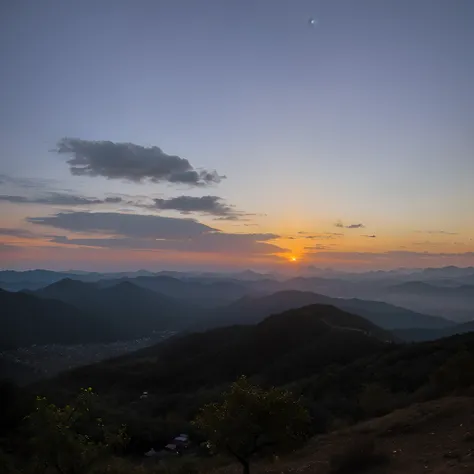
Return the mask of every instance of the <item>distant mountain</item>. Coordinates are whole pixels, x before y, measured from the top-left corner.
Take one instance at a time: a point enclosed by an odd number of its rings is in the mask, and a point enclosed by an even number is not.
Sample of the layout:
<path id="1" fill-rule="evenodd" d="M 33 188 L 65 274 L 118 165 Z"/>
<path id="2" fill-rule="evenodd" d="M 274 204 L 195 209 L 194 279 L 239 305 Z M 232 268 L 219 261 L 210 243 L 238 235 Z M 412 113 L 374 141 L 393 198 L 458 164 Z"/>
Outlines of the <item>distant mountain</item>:
<path id="1" fill-rule="evenodd" d="M 455 324 L 445 319 L 422 314 L 381 302 L 369 301 L 354 299 L 341 299 L 329 297 L 310 292 L 291 290 L 293 291 L 283 291 L 257 298 L 246 297 L 225 307 L 213 310 L 208 317 L 198 322 L 203 327 L 225 326 L 235 324 L 256 324 L 272 314 L 276 314 L 280 312 L 313 304 L 320 304 L 331 305 L 355 315 L 360 316 L 385 329 L 411 328 L 443 328 Z"/>
<path id="2" fill-rule="evenodd" d="M 414 328 L 401 329 L 393 331 L 395 335 L 404 340 L 412 342 L 433 341 L 439 339 L 459 334 L 463 334 L 471 332 L 474 332 L 474 320 L 466 323 L 458 324 L 446 328 L 440 329 Z"/>
<path id="3" fill-rule="evenodd" d="M 429 283 L 418 281 L 414 281 L 392 286 L 378 293 L 377 298 L 387 302 L 405 307 L 419 312 L 442 316 L 455 321 L 462 322 L 468 321 L 474 319 L 474 285 L 448 286 L 444 286 L 436 285 L 434 281 Z"/>
<path id="4" fill-rule="evenodd" d="M 110 282 L 110 286 L 102 287 L 97 283 L 87 283 L 70 279 L 65 279 L 33 293 L 38 297 L 56 299 L 71 304 L 82 310 L 94 315 L 101 320 L 114 327 L 124 337 L 130 338 L 142 336 L 152 330 L 178 329 L 187 326 L 191 318 L 198 317 L 196 309 L 187 304 L 150 290 L 140 287 L 128 281 L 122 281 L 118 283 L 114 280 Z"/>
<path id="5" fill-rule="evenodd" d="M 39 344 L 49 344 L 54 343 L 71 344 L 87 342 L 95 342 L 114 339 L 114 335 L 104 323 L 73 306 L 60 301 L 42 299 L 32 295 L 20 292 L 16 293 L 0 290 L 0 349 L 6 349 Z"/>
<path id="6" fill-rule="evenodd" d="M 376 353 L 391 347 L 392 335 L 361 317 L 347 313 L 331 306 L 313 305 L 271 316 L 255 326 L 236 326 L 216 329 L 205 332 L 176 337 L 156 346 L 142 350 L 132 354 L 84 368 L 77 369 L 58 377 L 55 383 L 65 384 L 69 389 L 89 384 L 100 390 L 107 390 L 112 383 L 115 390 L 132 390 L 138 393 L 142 390 L 169 392 L 192 391 L 230 381 L 242 374 L 259 374 L 272 383 L 283 383 L 313 374 L 330 364 L 347 363 L 356 358 Z"/>
<path id="7" fill-rule="evenodd" d="M 228 281 L 222 280 L 206 282 L 196 280 L 182 280 L 167 276 L 155 276 L 153 277 L 138 277 L 131 280 L 126 278 L 118 280 L 104 280 L 99 282 L 99 286 L 104 287 L 115 285 L 120 282 L 129 281 L 138 286 L 176 299 L 180 299 L 205 307 L 210 307 L 228 303 L 236 300 L 246 295 L 251 291 L 245 285 L 235 281 Z"/>
<path id="8" fill-rule="evenodd" d="M 468 298 L 474 298 L 474 285 L 464 285 L 453 287 L 441 287 L 433 284 L 420 281 L 413 281 L 404 283 L 390 287 L 389 290 L 391 293 L 412 294 L 419 296 L 432 296 L 438 298 L 455 298 L 459 297 Z"/>

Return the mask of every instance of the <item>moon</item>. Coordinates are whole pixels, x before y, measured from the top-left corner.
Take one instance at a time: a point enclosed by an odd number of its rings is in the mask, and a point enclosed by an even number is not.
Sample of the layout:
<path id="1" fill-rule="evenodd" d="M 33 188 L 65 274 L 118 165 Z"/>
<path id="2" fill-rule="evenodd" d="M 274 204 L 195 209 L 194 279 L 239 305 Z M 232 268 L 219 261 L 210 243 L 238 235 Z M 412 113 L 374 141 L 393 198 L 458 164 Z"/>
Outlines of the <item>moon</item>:
<path id="1" fill-rule="evenodd" d="M 315 26 L 317 24 L 317 20 L 313 18 L 311 18 L 308 20 L 308 24 L 311 26 Z"/>

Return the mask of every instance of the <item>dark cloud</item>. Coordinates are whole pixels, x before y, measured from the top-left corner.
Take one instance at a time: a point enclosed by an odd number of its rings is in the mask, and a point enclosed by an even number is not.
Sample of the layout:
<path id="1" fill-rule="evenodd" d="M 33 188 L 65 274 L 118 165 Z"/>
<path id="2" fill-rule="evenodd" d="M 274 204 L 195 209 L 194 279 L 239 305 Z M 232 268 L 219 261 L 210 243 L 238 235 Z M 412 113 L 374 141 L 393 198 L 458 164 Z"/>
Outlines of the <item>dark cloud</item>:
<path id="1" fill-rule="evenodd" d="M 105 197 L 104 203 L 120 203 L 124 200 L 120 197 L 107 197 L 106 199 Z"/>
<path id="2" fill-rule="evenodd" d="M 365 228 L 365 225 L 361 223 L 355 224 L 345 225 L 340 221 L 338 221 L 333 225 L 338 228 L 355 229 Z"/>
<path id="3" fill-rule="evenodd" d="M 136 182 L 141 182 L 147 180 L 154 182 L 166 181 L 172 183 L 179 183 L 200 186 L 219 182 L 225 176 L 219 176 L 215 170 L 196 170 L 187 159 L 172 155 L 168 155 L 156 146 L 146 147 L 130 143 L 116 143 L 108 141 L 92 141 L 70 138 L 64 138 L 58 142 L 56 152 L 71 156 L 66 162 L 70 165 L 71 174 L 79 176 L 101 176 L 111 179 L 121 179 Z"/>
<path id="4" fill-rule="evenodd" d="M 30 223 L 53 227 L 75 232 L 88 233 L 99 233 L 131 237 L 172 239 L 173 238 L 190 238 L 198 235 L 216 230 L 193 219 L 131 214 L 110 213 L 102 212 L 98 213 L 82 212 L 66 212 L 44 217 L 33 217 L 25 219 Z"/>
<path id="5" fill-rule="evenodd" d="M 163 250 L 193 252 L 255 254 L 264 255 L 289 251 L 270 242 L 277 239 L 280 235 L 269 233 L 226 233 L 188 218 L 175 218 L 147 215 L 108 213 L 70 212 L 56 214 L 52 216 L 27 218 L 27 222 L 39 225 L 48 226 L 79 233 L 97 233 L 114 236 L 113 237 L 81 238 L 70 238 L 63 236 L 53 236 L 50 242 L 91 247 L 132 249 L 140 250 Z"/>
<path id="6" fill-rule="evenodd" d="M 376 238 L 376 235 L 362 235 L 362 237 L 369 238 Z"/>
<path id="7" fill-rule="evenodd" d="M 442 230 L 428 230 L 424 231 L 422 230 L 418 230 L 414 232 L 419 233 L 429 234 L 436 235 L 434 234 L 444 235 L 458 235 L 458 233 L 456 232 L 450 232 Z"/>
<path id="8" fill-rule="evenodd" d="M 230 206 L 224 203 L 223 199 L 217 196 L 208 196 L 210 195 L 200 197 L 182 196 L 166 199 L 154 199 L 154 207 L 161 210 L 175 210 L 184 213 L 190 213 L 195 212 L 209 214 L 217 216 L 232 216 L 235 214 L 235 210 Z"/>
<path id="9" fill-rule="evenodd" d="M 94 205 L 108 203 L 120 203 L 123 199 L 119 197 L 109 197 L 103 200 L 102 199 L 90 198 L 84 196 L 55 192 L 50 192 L 42 196 L 36 197 L 29 197 L 13 195 L 0 195 L 0 201 L 4 201 L 12 203 L 21 203 L 51 205 L 71 206 L 88 205 Z"/>
<path id="10" fill-rule="evenodd" d="M 192 238 L 186 239 L 159 239 L 124 237 L 106 238 L 78 238 L 72 239 L 62 236 L 57 236 L 50 240 L 54 243 L 114 249 L 169 251 L 209 253 L 238 254 L 255 254 L 264 255 L 288 252 L 288 250 L 267 242 L 279 236 L 272 234 L 230 234 L 219 232 L 210 232 L 205 234 L 197 235 Z"/>

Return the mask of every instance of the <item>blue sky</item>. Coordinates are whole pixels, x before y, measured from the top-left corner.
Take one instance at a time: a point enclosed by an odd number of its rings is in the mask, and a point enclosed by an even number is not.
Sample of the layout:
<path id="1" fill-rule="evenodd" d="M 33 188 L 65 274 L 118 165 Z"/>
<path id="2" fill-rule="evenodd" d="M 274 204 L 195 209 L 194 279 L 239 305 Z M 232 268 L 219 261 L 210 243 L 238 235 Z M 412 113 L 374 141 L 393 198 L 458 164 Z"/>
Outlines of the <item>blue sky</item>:
<path id="1" fill-rule="evenodd" d="M 0 55 L 2 71 L 0 137 L 2 142 L 1 173 L 14 178 L 50 179 L 50 189 L 99 198 L 117 193 L 154 198 L 217 196 L 243 213 L 256 214 L 240 219 L 216 222 L 211 214 L 167 212 L 127 206 L 133 213 L 196 219 L 225 233 L 270 233 L 280 236 L 272 242 L 289 251 L 284 253 L 312 263 L 351 261 L 351 254 L 406 251 L 456 254 L 456 263 L 472 262 L 474 223 L 472 214 L 474 166 L 474 54 L 474 3 L 468 0 L 352 0 L 126 1 L 76 1 L 2 2 L 0 18 Z M 186 158 L 194 168 L 214 170 L 227 178 L 208 187 L 162 182 L 132 182 L 121 179 L 72 175 L 65 156 L 50 152 L 63 137 L 160 147 L 164 153 Z M 24 219 L 49 216 L 60 211 L 77 211 L 77 207 L 1 201 L 4 228 L 40 229 Z M 308 250 L 297 232 L 332 233 L 336 222 L 364 224 L 365 231 L 346 230 L 341 242 L 317 251 Z M 62 256 L 60 265 L 76 262 L 71 255 L 82 248 L 45 244 L 44 235 L 34 239 L 11 241 L 11 236 L 2 240 L 9 248 L 33 245 Z M 9 265 L 35 265 L 34 255 L 18 248 L 8 258 Z M 0 189 L 1 195 L 31 195 L 33 189 L 19 189 L 9 182 Z M 390 265 L 420 264 L 415 254 L 412 259 L 391 256 Z M 106 206 L 80 210 L 122 212 L 125 206 Z M 226 248 L 201 261 L 227 260 Z M 370 254 L 363 265 L 381 265 Z M 188 253 L 180 248 L 168 265 Z M 71 236 L 70 229 L 56 228 L 54 233 Z M 431 258 L 435 266 L 447 260 Z M 371 241 L 362 235 L 377 235 Z M 422 240 L 416 232 L 427 232 Z"/>

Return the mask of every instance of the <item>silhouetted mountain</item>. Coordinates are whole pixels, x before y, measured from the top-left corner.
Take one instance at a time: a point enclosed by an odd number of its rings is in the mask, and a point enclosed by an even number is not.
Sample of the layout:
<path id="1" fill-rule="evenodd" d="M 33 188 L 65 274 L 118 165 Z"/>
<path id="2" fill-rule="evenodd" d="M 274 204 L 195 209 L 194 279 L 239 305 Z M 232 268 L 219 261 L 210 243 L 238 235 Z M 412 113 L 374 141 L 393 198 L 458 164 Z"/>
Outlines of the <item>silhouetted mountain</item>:
<path id="1" fill-rule="evenodd" d="M 146 335 L 148 331 L 170 329 L 179 329 L 189 324 L 189 319 L 197 317 L 197 311 L 187 304 L 138 286 L 128 281 L 122 281 L 118 283 L 114 280 L 110 282 L 110 286 L 101 288 L 99 283 L 87 283 L 69 279 L 65 279 L 33 293 L 43 298 L 53 298 L 73 305 L 91 314 L 95 314 L 97 318 L 112 326 L 124 337 L 129 338 Z"/>
<path id="2" fill-rule="evenodd" d="M 236 326 L 216 329 L 206 332 L 176 337 L 156 346 L 139 351 L 133 354 L 69 372 L 56 379 L 59 383 L 66 384 L 69 388 L 89 384 L 100 389 L 107 389 L 112 383 L 116 389 L 141 390 L 158 390 L 162 392 L 189 391 L 208 386 L 214 386 L 233 379 L 242 374 L 258 374 L 275 383 L 282 383 L 309 375 L 329 364 L 347 363 L 355 358 L 384 350 L 393 336 L 361 317 L 347 313 L 331 306 L 312 305 L 271 316 L 255 326 Z"/>
<path id="3" fill-rule="evenodd" d="M 386 329 L 411 328 L 441 328 L 450 326 L 455 324 L 440 317 L 435 317 L 418 313 L 384 303 L 354 299 L 349 300 L 333 298 L 314 293 L 292 290 L 294 291 L 283 291 L 257 298 L 246 297 L 226 307 L 216 309 L 209 316 L 198 323 L 202 327 L 228 326 L 234 324 L 255 324 L 272 314 L 313 304 L 319 304 L 332 305 L 340 309 L 365 318 L 375 324 Z"/>
<path id="4" fill-rule="evenodd" d="M 440 329 L 414 328 L 399 329 L 392 332 L 402 339 L 407 341 L 414 342 L 431 341 L 459 334 L 463 334 L 471 332 L 474 332 L 474 320 L 466 323 L 458 324 L 446 328 Z"/>
<path id="5" fill-rule="evenodd" d="M 0 348 L 4 349 L 39 344 L 61 343 L 66 344 L 103 341 L 113 339 L 113 335 L 104 323 L 72 306 L 61 301 L 41 299 L 32 295 L 20 292 L 16 293 L 0 290 Z"/>
<path id="6" fill-rule="evenodd" d="M 236 282 L 220 281 L 203 282 L 199 281 L 188 281 L 166 276 L 157 276 L 155 277 L 138 277 L 131 280 L 135 285 L 154 291 L 172 298 L 181 299 L 206 307 L 210 307 L 230 302 L 236 300 L 249 293 L 245 285 Z M 124 281 L 131 281 L 128 279 L 123 279 L 119 280 L 104 280 L 99 282 L 101 287 L 111 286 Z"/>

